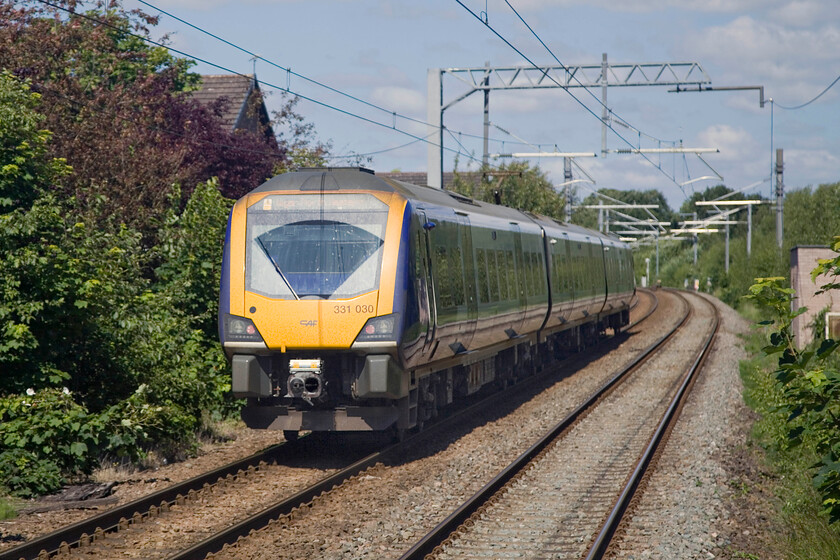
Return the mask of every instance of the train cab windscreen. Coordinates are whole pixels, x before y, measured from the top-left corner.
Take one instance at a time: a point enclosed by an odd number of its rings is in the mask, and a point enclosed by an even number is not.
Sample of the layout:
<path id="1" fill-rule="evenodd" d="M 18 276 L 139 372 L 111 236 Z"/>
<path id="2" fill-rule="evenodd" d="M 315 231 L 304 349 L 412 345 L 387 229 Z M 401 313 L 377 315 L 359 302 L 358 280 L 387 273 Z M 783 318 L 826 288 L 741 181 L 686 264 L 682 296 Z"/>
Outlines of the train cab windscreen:
<path id="1" fill-rule="evenodd" d="M 290 194 L 266 196 L 247 210 L 246 289 L 272 298 L 283 299 L 347 299 L 378 289 L 388 211 L 388 206 L 370 194 Z"/>

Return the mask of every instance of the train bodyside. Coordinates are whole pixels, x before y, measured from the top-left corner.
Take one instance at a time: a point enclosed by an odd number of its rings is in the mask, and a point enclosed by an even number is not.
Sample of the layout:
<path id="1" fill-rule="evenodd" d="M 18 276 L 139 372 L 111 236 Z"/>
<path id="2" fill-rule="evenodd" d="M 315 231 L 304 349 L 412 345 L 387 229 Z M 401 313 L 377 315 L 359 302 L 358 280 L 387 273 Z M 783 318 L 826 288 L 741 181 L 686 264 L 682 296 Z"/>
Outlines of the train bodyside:
<path id="1" fill-rule="evenodd" d="M 503 387 L 509 379 L 533 369 L 567 347 L 581 346 L 592 332 L 626 324 L 633 283 L 628 248 L 614 239 L 511 209 L 477 202 L 445 191 L 385 180 L 358 170 L 318 170 L 279 175 L 238 201 L 231 214 L 226 243 L 220 307 L 220 336 L 233 366 L 233 394 L 249 399 L 242 416 L 249 426 L 287 431 L 409 429 L 434 416 L 440 408 L 493 382 Z"/>

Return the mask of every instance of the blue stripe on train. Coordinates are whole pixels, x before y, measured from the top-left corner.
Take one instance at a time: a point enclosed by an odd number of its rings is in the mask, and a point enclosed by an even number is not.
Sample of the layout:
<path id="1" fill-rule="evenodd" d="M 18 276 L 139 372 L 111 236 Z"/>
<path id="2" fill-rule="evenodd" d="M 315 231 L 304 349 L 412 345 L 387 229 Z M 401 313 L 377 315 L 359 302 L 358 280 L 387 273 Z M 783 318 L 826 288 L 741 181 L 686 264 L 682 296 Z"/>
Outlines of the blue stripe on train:
<path id="1" fill-rule="evenodd" d="M 410 289 L 409 266 L 410 251 L 409 247 L 410 239 L 410 229 L 412 210 L 410 202 L 407 202 L 402 220 L 402 227 L 400 245 L 396 265 L 394 271 L 395 275 L 395 281 L 393 307 L 393 313 L 400 313 L 400 317 L 397 328 L 397 340 L 401 340 L 405 320 L 406 312 L 407 290 Z"/>
<path id="2" fill-rule="evenodd" d="M 231 210 L 227 225 L 223 252 L 222 267 L 220 281 L 219 308 L 218 326 L 219 330 L 219 339 L 224 344 L 224 314 L 230 313 L 230 260 L 231 226 L 233 215 L 233 210 Z"/>

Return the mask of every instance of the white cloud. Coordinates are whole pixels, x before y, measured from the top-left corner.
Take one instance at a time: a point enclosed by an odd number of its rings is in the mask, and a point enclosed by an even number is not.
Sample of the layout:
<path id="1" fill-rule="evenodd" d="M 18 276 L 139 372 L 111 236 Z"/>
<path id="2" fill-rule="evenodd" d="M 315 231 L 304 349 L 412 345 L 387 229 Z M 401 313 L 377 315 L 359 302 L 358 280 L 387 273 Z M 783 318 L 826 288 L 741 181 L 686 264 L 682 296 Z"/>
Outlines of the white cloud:
<path id="1" fill-rule="evenodd" d="M 708 127 L 697 134 L 698 147 L 719 148 L 720 154 L 714 158 L 721 161 L 740 161 L 759 150 L 759 144 L 748 131 L 740 127 L 736 128 L 725 124 L 716 124 Z"/>
<path id="2" fill-rule="evenodd" d="M 419 92 L 413 89 L 401 87 L 386 86 L 375 88 L 372 92 L 373 102 L 384 107 L 388 107 L 401 114 L 425 114 L 426 104 L 426 99 L 425 92 Z"/>
<path id="3" fill-rule="evenodd" d="M 722 69 L 724 74 L 713 76 L 713 83 L 732 83 L 740 85 L 755 82 L 773 87 L 767 94 L 789 99 L 807 99 L 815 94 L 828 83 L 828 75 L 838 71 L 836 52 L 840 51 L 840 27 L 836 21 L 829 21 L 822 25 L 805 29 L 743 15 L 723 25 L 709 27 L 686 36 L 681 47 L 682 53 L 704 62 L 705 66 L 712 64 Z"/>
<path id="4" fill-rule="evenodd" d="M 769 16 L 776 22 L 782 25 L 805 27 L 818 24 L 824 20 L 832 7 L 837 8 L 833 6 L 826 5 L 826 2 L 818 0 L 794 0 L 769 11 Z"/>
<path id="5" fill-rule="evenodd" d="M 784 150 L 785 183 L 802 184 L 798 177 L 836 177 L 837 171 L 840 167 L 840 159 L 837 154 L 824 149 L 807 150 L 793 149 Z"/>

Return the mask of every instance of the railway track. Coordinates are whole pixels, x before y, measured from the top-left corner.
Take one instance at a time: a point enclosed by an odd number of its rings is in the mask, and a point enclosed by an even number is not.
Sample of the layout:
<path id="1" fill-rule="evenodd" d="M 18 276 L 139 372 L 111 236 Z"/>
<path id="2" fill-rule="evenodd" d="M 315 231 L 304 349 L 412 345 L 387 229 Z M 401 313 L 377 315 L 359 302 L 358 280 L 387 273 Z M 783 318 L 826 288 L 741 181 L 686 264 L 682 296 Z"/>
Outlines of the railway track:
<path id="1" fill-rule="evenodd" d="M 400 560 L 424 558 L 488 558 L 549 556 L 553 558 L 602 558 L 632 498 L 661 443 L 672 427 L 700 365 L 707 354 L 717 329 L 717 310 L 710 304 L 704 303 L 715 312 L 696 318 L 687 315 L 674 330 L 648 349 L 644 357 L 620 373 L 588 401 L 562 421 L 404 554 Z M 654 351 L 665 346 L 680 343 L 679 328 L 690 321 L 706 321 L 714 316 L 699 353 L 682 370 L 684 375 L 669 375 L 655 364 Z M 649 400 L 659 405 L 642 415 L 637 404 Z M 640 379 L 646 376 L 664 391 L 657 393 L 651 384 Z M 643 360 L 649 359 L 651 365 L 644 366 L 652 375 L 640 370 Z M 636 405 L 626 406 L 622 401 L 635 399 Z M 593 435 L 600 431 L 612 431 L 607 435 Z M 597 522 L 600 515 L 606 520 L 599 526 Z"/>
<path id="2" fill-rule="evenodd" d="M 305 444 L 307 438 L 302 438 L 299 443 L 277 446 L 237 462 L 88 519 L 15 548 L 0 553 L 0 560 L 16 560 L 20 558 L 46 558 L 56 555 L 64 556 L 73 550 L 73 557 L 88 555 L 107 558 L 107 552 L 121 537 L 107 536 L 112 532 L 121 530 L 127 534 L 133 529 L 149 522 L 154 523 L 173 514 L 168 512 L 186 509 L 189 504 L 213 501 L 218 488 L 231 486 L 236 493 L 236 483 L 255 477 L 270 478 L 272 466 L 281 457 Z M 154 556 L 174 559 L 203 557 L 270 523 L 289 523 L 326 496 L 335 487 L 380 463 L 392 463 L 398 460 L 417 438 L 435 438 L 435 431 L 445 431 L 482 407 L 493 406 L 492 401 L 501 397 L 497 394 L 460 412 L 400 444 L 389 446 L 341 468 L 337 466 L 330 475 L 297 492 L 285 492 L 288 496 L 214 533 L 211 537 L 178 551 L 167 550 L 165 554 Z M 647 313 L 635 321 L 633 327 L 656 310 L 657 300 L 650 292 L 645 292 Z M 573 357 L 570 362 L 578 361 L 581 357 Z"/>
<path id="3" fill-rule="evenodd" d="M 625 483 L 619 496 L 587 553 L 586 560 L 599 560 L 606 555 L 612 544 L 612 539 L 618 530 L 625 514 L 631 508 L 636 491 L 646 482 L 652 464 L 656 461 L 675 426 L 689 394 L 697 380 L 700 371 L 709 356 L 721 323 L 720 313 L 715 306 L 703 298 L 702 301 L 713 311 L 713 323 L 696 357 L 682 378 L 679 387 L 671 400 L 667 409 L 643 453 L 639 458 L 629 478 Z"/>

